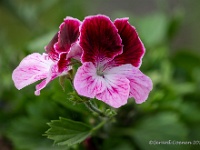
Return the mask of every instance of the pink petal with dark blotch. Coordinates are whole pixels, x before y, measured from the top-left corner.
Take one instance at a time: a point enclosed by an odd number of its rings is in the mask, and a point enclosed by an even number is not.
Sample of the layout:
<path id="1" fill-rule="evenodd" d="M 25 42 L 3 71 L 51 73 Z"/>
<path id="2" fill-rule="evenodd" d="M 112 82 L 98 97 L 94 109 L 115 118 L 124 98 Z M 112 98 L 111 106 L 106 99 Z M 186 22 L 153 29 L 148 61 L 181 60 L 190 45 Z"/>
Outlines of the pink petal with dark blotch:
<path id="1" fill-rule="evenodd" d="M 111 20 L 106 16 L 102 15 L 98 15 L 94 16 L 90 16 L 85 18 L 80 28 L 81 35 L 80 36 L 80 46 L 82 47 L 83 51 L 82 61 L 85 62 L 91 62 L 95 64 L 105 60 L 109 61 L 111 60 L 117 55 L 122 53 L 122 42 L 120 37 L 115 26 Z"/>
<path id="2" fill-rule="evenodd" d="M 60 53 L 59 60 L 53 64 L 51 66 L 49 70 L 47 78 L 37 85 L 36 88 L 35 95 L 40 95 L 40 90 L 41 90 L 46 87 L 49 82 L 53 80 L 59 76 L 65 75 L 69 73 L 67 72 L 73 68 L 70 66 L 69 65 L 70 62 L 69 59 L 66 58 L 67 54 L 68 53 Z"/>
<path id="3" fill-rule="evenodd" d="M 21 89 L 28 85 L 29 85 L 39 80 L 46 78 L 48 75 L 48 74 L 50 67 L 53 63 L 54 62 L 50 59 L 49 58 L 47 54 L 44 54 L 42 55 L 38 53 L 33 53 L 24 58 L 16 69 L 13 71 L 12 78 L 17 89 Z"/>
<path id="4" fill-rule="evenodd" d="M 47 46 L 45 46 L 46 53 L 48 54 L 50 58 L 54 60 L 58 60 L 59 54 L 55 51 L 54 46 L 54 45 L 58 40 L 58 33 L 56 33 L 53 38 L 49 43 Z"/>
<path id="5" fill-rule="evenodd" d="M 65 21 L 60 25 L 60 29 L 58 33 L 58 41 L 54 46 L 54 47 L 58 53 L 64 52 L 68 53 L 68 52 L 70 49 L 71 45 L 77 41 L 80 34 L 79 31 L 79 27 L 81 24 L 81 22 L 77 19 L 71 17 L 67 17 L 63 20 Z"/>
<path id="6" fill-rule="evenodd" d="M 140 67 L 140 66 L 142 62 L 142 58 L 145 52 L 145 50 L 144 46 L 137 33 L 135 28 L 129 24 L 128 19 L 129 18 L 123 18 L 121 19 L 116 19 L 114 22 L 115 25 L 118 30 L 118 32 L 122 40 L 123 48 L 123 52 L 122 54 L 115 57 L 114 61 L 116 64 L 117 65 L 127 64 L 131 64 L 136 67 Z"/>
<path id="7" fill-rule="evenodd" d="M 91 98 L 96 98 L 104 102 L 113 107 L 117 108 L 127 103 L 127 102 L 129 95 L 130 86 L 129 85 L 129 80 L 125 78 L 125 77 L 118 74 L 109 74 L 109 72 L 106 72 L 104 76 L 104 74 L 100 75 L 97 74 L 97 69 L 92 62 L 85 62 L 78 70 L 75 76 L 74 81 L 74 86 L 78 94 L 84 96 Z"/>
<path id="8" fill-rule="evenodd" d="M 150 78 L 142 73 L 139 69 L 135 67 L 130 64 L 125 64 L 127 65 L 123 65 L 116 67 L 114 67 L 109 70 L 109 74 L 118 74 L 122 75 L 130 81 L 130 92 L 129 97 L 133 97 L 138 104 L 143 103 L 147 99 L 149 94 L 153 87 L 153 84 Z"/>

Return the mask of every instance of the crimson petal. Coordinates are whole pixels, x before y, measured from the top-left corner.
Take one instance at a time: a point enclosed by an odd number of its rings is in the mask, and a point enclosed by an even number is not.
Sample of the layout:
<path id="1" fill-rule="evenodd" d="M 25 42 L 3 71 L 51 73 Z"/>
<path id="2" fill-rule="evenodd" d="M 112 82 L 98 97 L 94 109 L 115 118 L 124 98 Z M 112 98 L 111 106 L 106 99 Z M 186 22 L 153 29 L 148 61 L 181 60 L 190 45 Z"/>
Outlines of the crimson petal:
<path id="1" fill-rule="evenodd" d="M 46 53 L 48 54 L 51 59 L 56 60 L 58 59 L 59 55 L 55 50 L 54 48 L 54 44 L 58 41 L 58 34 L 57 32 L 47 46 L 45 46 Z"/>
<path id="2" fill-rule="evenodd" d="M 57 62 L 58 68 L 58 72 L 62 72 L 66 70 L 69 70 L 69 66 L 68 66 L 70 62 L 68 58 L 67 60 L 67 53 L 61 53 L 60 56 L 58 63 Z"/>
<path id="3" fill-rule="evenodd" d="M 64 52 L 68 52 L 71 46 L 71 44 L 75 43 L 78 39 L 79 35 L 79 27 L 81 23 L 79 20 L 71 17 L 67 17 L 63 20 L 65 21 L 60 25 L 60 31 L 58 33 L 58 41 L 54 46 L 57 52 L 59 53 Z"/>
<path id="4" fill-rule="evenodd" d="M 115 56 L 122 53 L 122 42 L 116 28 L 112 22 L 107 16 L 101 15 L 95 15 L 97 16 L 92 16 L 86 17 L 82 24 L 80 31 L 81 32 L 80 39 L 80 46 L 81 46 L 83 50 L 82 61 L 85 62 L 93 62 L 93 64 L 95 64 L 104 61 L 108 61 L 112 60 Z"/>
<path id="5" fill-rule="evenodd" d="M 140 67 L 141 63 L 141 60 L 145 52 L 145 50 L 144 46 L 137 33 L 134 27 L 129 24 L 128 19 L 129 18 L 124 18 L 120 19 L 116 19 L 114 22 L 114 23 L 118 30 L 118 32 L 122 40 L 122 44 L 124 45 L 123 49 L 123 53 L 122 54 L 117 56 L 114 60 L 117 66 L 119 65 L 126 64 L 131 64 L 136 67 Z"/>

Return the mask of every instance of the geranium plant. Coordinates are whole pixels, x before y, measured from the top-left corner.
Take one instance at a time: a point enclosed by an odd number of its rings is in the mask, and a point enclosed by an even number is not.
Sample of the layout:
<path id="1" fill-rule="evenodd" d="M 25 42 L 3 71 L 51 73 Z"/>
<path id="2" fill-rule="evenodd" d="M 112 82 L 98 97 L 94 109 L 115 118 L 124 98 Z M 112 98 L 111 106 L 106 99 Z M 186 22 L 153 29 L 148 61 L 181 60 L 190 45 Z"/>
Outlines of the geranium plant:
<path id="1" fill-rule="evenodd" d="M 136 103 L 140 104 L 146 101 L 153 85 L 151 79 L 140 71 L 140 68 L 145 51 L 145 48 L 137 33 L 135 28 L 128 22 L 128 18 L 120 18 L 112 22 L 109 17 L 103 15 L 87 16 L 82 22 L 77 19 L 70 17 L 66 17 L 61 25 L 60 24 L 59 30 L 45 48 L 45 53 L 42 54 L 36 53 L 31 54 L 24 58 L 19 65 L 13 72 L 12 77 L 17 89 L 21 89 L 30 84 L 42 79 L 44 80 L 36 86 L 35 95 L 40 95 L 40 91 L 51 81 L 58 77 L 66 76 L 73 85 L 74 91 L 72 95 L 74 100 L 85 104 L 90 111 L 93 111 L 100 116 L 101 120 L 97 125 L 93 127 L 84 123 L 63 118 L 49 122 L 50 129 L 44 134 L 57 143 L 61 145 L 72 145 L 81 142 L 90 136 L 107 123 L 112 121 L 117 112 L 112 108 L 118 108 L 126 104 L 129 98 L 134 98 Z M 102 101 L 111 107 L 104 112 L 95 105 L 95 99 Z"/>

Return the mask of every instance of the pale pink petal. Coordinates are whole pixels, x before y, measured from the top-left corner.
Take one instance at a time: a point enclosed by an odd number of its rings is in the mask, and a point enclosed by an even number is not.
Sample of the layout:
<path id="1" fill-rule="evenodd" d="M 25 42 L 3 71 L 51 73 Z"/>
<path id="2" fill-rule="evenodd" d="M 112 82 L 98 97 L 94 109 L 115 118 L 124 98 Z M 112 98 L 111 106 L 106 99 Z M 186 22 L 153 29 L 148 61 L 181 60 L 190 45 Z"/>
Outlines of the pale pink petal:
<path id="1" fill-rule="evenodd" d="M 127 65 L 122 65 L 118 67 L 114 67 L 109 70 L 108 71 L 109 74 L 120 74 L 126 77 L 130 82 L 130 93 L 129 97 L 133 97 L 138 104 L 143 103 L 147 99 L 149 94 L 153 87 L 153 84 L 150 78 L 142 73 L 139 69 L 135 67 L 130 64 L 125 64 Z"/>
<path id="2" fill-rule="evenodd" d="M 148 97 L 151 90 L 152 90 L 153 86 L 152 80 L 147 76 L 143 74 L 140 70 L 136 69 L 133 72 L 133 76 L 132 76 L 129 78 L 128 78 L 130 82 L 130 96 L 128 97 L 133 97 L 138 105 L 139 104 L 140 104 L 146 101 Z"/>
<path id="3" fill-rule="evenodd" d="M 80 67 L 79 68 L 76 73 L 74 80 L 74 86 L 76 90 L 80 95 L 88 97 L 93 98 L 95 97 L 97 93 L 101 93 L 104 89 L 106 87 L 102 84 L 104 84 L 104 80 L 102 76 L 99 76 L 97 75 L 95 66 L 90 62 L 86 62 Z"/>
<path id="4" fill-rule="evenodd" d="M 129 84 L 129 80 L 120 75 L 116 74 L 106 74 L 108 75 L 104 75 L 104 81 L 103 86 L 105 86 L 105 90 L 102 92 L 97 94 L 96 97 L 98 99 L 102 101 L 115 108 L 118 108 L 123 105 L 126 104 L 129 96 L 130 87 Z"/>
<path id="5" fill-rule="evenodd" d="M 50 68 L 48 72 L 48 74 L 47 78 L 42 81 L 42 82 L 37 85 L 36 84 L 36 88 L 35 95 L 40 95 L 40 90 L 41 90 L 46 87 L 47 84 L 54 79 L 60 75 L 62 73 L 58 73 L 58 68 L 57 64 L 53 64 Z"/>
<path id="6" fill-rule="evenodd" d="M 40 94 L 40 90 L 41 90 L 46 87 L 46 85 L 51 81 L 47 81 L 45 78 L 44 80 L 40 82 L 40 83 L 36 85 L 36 88 L 35 95 L 39 96 Z"/>
<path id="7" fill-rule="evenodd" d="M 121 65 L 116 67 L 111 66 L 113 65 L 112 62 L 110 62 L 106 64 L 107 66 L 107 67 L 104 72 L 107 74 L 118 74 L 123 75 L 126 79 L 127 76 L 132 75 L 132 70 L 136 67 L 134 67 L 130 64 Z"/>
<path id="8" fill-rule="evenodd" d="M 42 55 L 38 53 L 33 53 L 24 58 L 16 69 L 13 71 L 12 78 L 17 89 L 21 89 L 28 85 L 29 85 L 39 80 L 46 78 L 48 75 L 48 74 L 50 67 L 53 63 L 54 62 L 50 59 L 49 58 L 47 54 L 44 54 Z"/>
<path id="9" fill-rule="evenodd" d="M 60 58 L 61 59 L 57 62 L 53 64 L 52 65 L 49 70 L 47 78 L 37 85 L 36 84 L 36 88 L 35 95 L 40 95 L 40 90 L 41 90 L 47 86 L 47 84 L 59 76 L 65 75 L 69 72 L 68 71 L 72 69 L 72 67 L 71 66 L 67 66 L 67 65 L 69 61 L 67 60 L 66 59 L 66 53 L 61 53 Z"/>
<path id="10" fill-rule="evenodd" d="M 127 103 L 130 88 L 128 79 L 127 79 L 123 76 L 115 74 L 110 74 L 112 75 L 106 74 L 98 75 L 97 72 L 97 68 L 90 62 L 86 62 L 79 68 L 75 76 L 74 81 L 74 86 L 78 94 L 88 97 L 93 98 L 97 97 L 96 98 L 104 102 L 113 107 L 117 108 Z"/>

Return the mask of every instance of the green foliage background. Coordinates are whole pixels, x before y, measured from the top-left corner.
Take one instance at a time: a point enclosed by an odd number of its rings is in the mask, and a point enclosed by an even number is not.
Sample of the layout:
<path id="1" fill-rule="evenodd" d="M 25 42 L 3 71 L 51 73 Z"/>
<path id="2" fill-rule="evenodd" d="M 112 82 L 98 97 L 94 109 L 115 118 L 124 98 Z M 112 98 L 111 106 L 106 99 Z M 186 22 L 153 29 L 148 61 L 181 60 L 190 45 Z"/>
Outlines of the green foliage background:
<path id="1" fill-rule="evenodd" d="M 116 150 L 131 150 L 180 149 L 199 149 L 200 145 L 200 60 L 200 55 L 197 48 L 193 50 L 183 47 L 176 49 L 172 44 L 183 22 L 184 18 L 182 11 L 175 11 L 169 14 L 164 11 L 158 10 L 146 15 L 140 16 L 124 10 L 109 12 L 110 17 L 113 19 L 117 17 L 129 17 L 131 24 L 135 26 L 146 48 L 146 54 L 143 59 L 141 70 L 152 78 L 154 84 L 154 88 L 146 102 L 137 106 L 131 98 L 128 104 L 117 110 L 116 121 L 112 124 L 105 127 L 81 144 L 70 147 L 54 145 L 52 140 L 47 139 L 43 134 L 47 131 L 49 127 L 46 123 L 52 120 L 57 120 L 62 117 L 84 122 L 88 124 L 93 124 L 98 118 L 93 117 L 83 104 L 74 105 L 67 94 L 72 89 L 68 82 L 65 83 L 65 91 L 63 91 L 57 79 L 52 82 L 41 92 L 41 96 L 37 97 L 34 94 L 34 88 L 35 84 L 29 86 L 19 91 L 15 88 L 11 79 L 11 75 L 13 70 L 26 55 L 35 52 L 44 53 L 43 47 L 49 42 L 63 20 L 67 16 L 71 16 L 83 20 L 84 17 L 91 14 L 90 10 L 94 10 L 96 5 L 90 0 L 57 0 L 37 0 L 33 1 L 17 0 L 0 0 L 0 7 L 0 77 L 1 81 L 0 86 L 0 149 L 4 150 L 44 150 L 88 149 L 92 147 L 93 149 Z M 152 145 L 148 144 L 150 140 L 165 141 L 199 141 L 196 145 L 162 145 L 164 144 Z M 99 101 L 99 106 L 103 108 L 104 104 Z"/>

